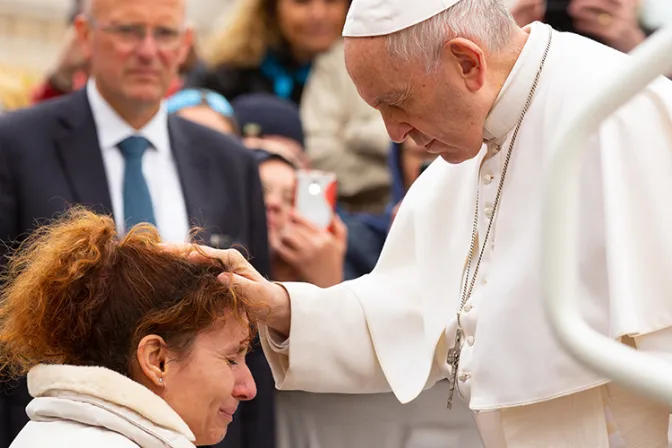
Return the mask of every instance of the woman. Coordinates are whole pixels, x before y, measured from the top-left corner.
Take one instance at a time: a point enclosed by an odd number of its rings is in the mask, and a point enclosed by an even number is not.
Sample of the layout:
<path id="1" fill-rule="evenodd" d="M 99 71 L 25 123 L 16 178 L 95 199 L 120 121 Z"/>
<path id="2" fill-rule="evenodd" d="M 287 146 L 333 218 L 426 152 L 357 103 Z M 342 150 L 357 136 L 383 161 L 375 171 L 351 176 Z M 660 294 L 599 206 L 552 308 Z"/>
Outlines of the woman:
<path id="1" fill-rule="evenodd" d="M 96 447 L 184 448 L 217 443 L 224 437 L 239 402 L 252 399 L 256 393 L 255 384 L 245 363 L 245 354 L 261 309 L 217 280 L 225 266 L 205 258 L 197 260 L 163 250 L 157 230 L 149 225 L 137 226 L 122 238 L 117 236 L 113 220 L 79 208 L 32 236 L 10 261 L 0 307 L 0 365 L 12 378 L 28 373 L 29 390 L 34 398 L 26 410 L 31 420 L 14 441 L 11 448 L 45 447 L 60 448 L 77 446 Z"/>
<path id="2" fill-rule="evenodd" d="M 217 91 L 232 102 L 240 94 L 261 92 L 271 93 L 299 104 L 314 59 L 339 40 L 350 0 L 240 0 L 237 11 L 231 13 L 229 25 L 223 27 L 221 33 L 214 36 L 204 58 L 211 70 L 199 78 L 191 79 L 194 85 Z"/>
<path id="3" fill-rule="evenodd" d="M 214 37 L 206 57 L 210 72 L 199 78 L 193 77 L 195 85 L 217 91 L 233 102 L 241 95 L 252 93 L 270 93 L 299 104 L 306 132 L 306 154 L 314 168 L 335 173 L 339 181 L 339 206 L 350 212 L 382 213 L 389 198 L 390 177 L 385 163 L 390 141 L 379 113 L 360 98 L 346 71 L 341 33 L 350 0 L 239 0 L 239 10 L 230 15 L 230 25 L 224 27 L 222 32 Z"/>

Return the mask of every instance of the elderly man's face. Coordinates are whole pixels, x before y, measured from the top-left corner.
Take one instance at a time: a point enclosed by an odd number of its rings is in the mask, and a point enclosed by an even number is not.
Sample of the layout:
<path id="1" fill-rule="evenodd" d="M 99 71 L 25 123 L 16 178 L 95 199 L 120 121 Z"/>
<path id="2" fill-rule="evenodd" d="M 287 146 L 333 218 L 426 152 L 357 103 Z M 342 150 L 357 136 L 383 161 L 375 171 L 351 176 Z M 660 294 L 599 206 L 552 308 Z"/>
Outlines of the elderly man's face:
<path id="1" fill-rule="evenodd" d="M 123 102 L 132 104 L 155 103 L 162 99 L 177 73 L 179 66 L 187 56 L 191 43 L 191 32 L 185 29 L 185 0 L 93 0 L 90 15 L 78 18 L 77 27 L 79 35 L 91 57 L 91 74 L 96 80 L 98 88 L 108 101 L 114 103 Z"/>
<path id="2" fill-rule="evenodd" d="M 453 55 L 453 51 L 470 51 L 479 48 L 469 42 L 458 42 L 458 48 L 446 47 L 438 70 L 428 73 L 419 61 L 404 62 L 388 54 L 384 38 L 346 38 L 345 55 L 348 71 L 363 99 L 381 113 L 390 136 L 396 142 L 401 142 L 410 137 L 427 151 L 439 155 L 450 163 L 459 163 L 472 158 L 478 153 L 482 145 L 484 123 L 490 106 L 481 91 L 484 83 L 485 64 L 472 63 L 474 54 L 470 53 L 466 59 Z M 464 43 L 467 49 L 459 46 Z"/>

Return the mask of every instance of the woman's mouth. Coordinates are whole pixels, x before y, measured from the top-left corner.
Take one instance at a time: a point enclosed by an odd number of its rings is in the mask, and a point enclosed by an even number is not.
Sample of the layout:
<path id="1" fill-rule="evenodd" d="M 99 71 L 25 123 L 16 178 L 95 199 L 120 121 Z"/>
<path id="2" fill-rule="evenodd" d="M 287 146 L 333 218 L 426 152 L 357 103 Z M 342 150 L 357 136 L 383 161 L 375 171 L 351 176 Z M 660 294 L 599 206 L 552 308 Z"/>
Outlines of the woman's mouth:
<path id="1" fill-rule="evenodd" d="M 236 410 L 236 408 L 230 408 L 224 409 L 220 408 L 219 411 L 224 417 L 232 421 L 233 419 L 233 415 L 235 414 Z"/>

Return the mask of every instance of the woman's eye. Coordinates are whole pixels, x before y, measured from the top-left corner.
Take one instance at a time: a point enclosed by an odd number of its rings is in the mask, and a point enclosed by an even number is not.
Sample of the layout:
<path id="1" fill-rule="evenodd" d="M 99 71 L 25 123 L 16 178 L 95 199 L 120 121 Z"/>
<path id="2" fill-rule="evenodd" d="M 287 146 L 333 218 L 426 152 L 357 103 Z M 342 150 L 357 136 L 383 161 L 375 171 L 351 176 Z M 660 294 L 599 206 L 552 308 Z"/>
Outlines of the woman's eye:
<path id="1" fill-rule="evenodd" d="M 227 358 L 227 363 L 231 366 L 235 366 L 239 364 L 237 360 L 229 358 L 228 360 Z"/>

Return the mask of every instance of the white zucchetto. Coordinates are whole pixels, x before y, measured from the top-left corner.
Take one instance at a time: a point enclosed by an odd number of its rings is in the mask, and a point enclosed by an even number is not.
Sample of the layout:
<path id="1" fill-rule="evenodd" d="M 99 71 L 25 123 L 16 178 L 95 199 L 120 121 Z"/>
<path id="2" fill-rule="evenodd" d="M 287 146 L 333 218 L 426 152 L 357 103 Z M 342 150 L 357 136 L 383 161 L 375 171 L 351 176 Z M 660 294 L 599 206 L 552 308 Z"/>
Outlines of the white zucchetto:
<path id="1" fill-rule="evenodd" d="M 461 0 L 418 0 L 414 1 L 402 0 L 353 0 L 349 9 L 343 31 L 343 37 L 370 37 L 388 35 L 415 25 L 433 17 L 458 3 Z"/>

